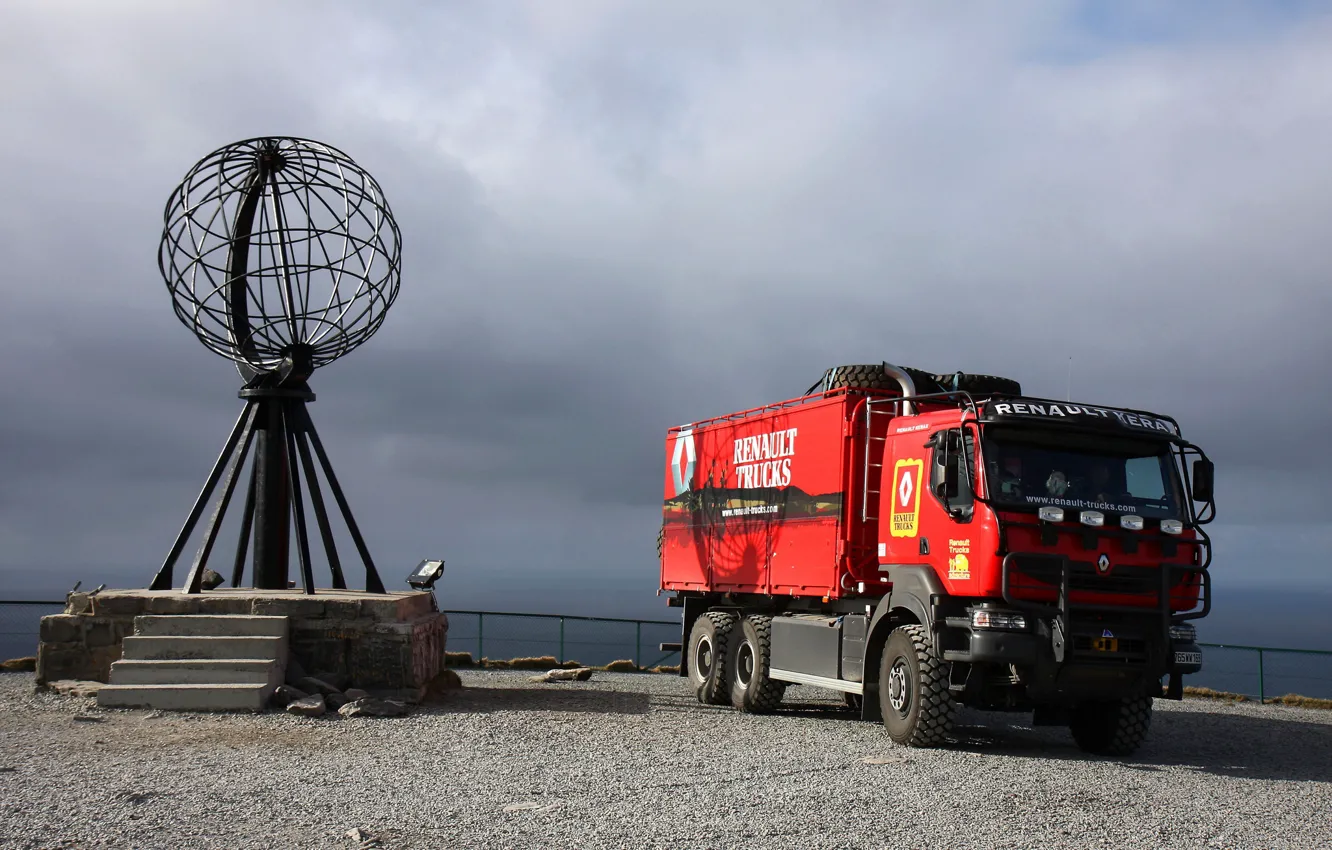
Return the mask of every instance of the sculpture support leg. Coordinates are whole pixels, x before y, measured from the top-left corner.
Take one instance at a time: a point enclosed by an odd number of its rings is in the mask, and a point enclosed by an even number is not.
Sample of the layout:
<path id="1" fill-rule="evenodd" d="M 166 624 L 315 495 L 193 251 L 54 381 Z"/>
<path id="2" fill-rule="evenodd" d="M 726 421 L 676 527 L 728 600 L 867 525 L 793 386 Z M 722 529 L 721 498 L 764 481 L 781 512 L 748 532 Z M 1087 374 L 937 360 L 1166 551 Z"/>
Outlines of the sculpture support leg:
<path id="1" fill-rule="evenodd" d="M 263 428 L 257 435 L 256 458 L 259 483 L 255 507 L 255 530 L 253 568 L 254 588 L 259 589 L 288 589 L 290 528 L 291 522 L 290 494 L 288 490 L 287 445 L 283 432 L 281 401 L 274 399 L 261 399 L 260 403 Z"/>
<path id="2" fill-rule="evenodd" d="M 245 426 L 252 404 L 247 402 L 246 408 L 241 413 L 187 519 L 162 566 L 150 585 L 149 590 L 170 590 L 173 584 L 174 564 L 183 550 L 208 501 L 225 466 L 227 460 L 234 450 Z"/>
<path id="3" fill-rule="evenodd" d="M 257 482 L 257 464 L 252 464 L 248 489 L 241 517 L 241 526 L 233 566 L 231 582 L 231 587 L 239 587 L 243 576 L 245 558 L 248 552 L 252 526 Z"/>
<path id="4" fill-rule="evenodd" d="M 346 589 L 347 585 L 341 566 L 328 517 L 326 506 L 323 499 L 304 429 L 296 431 L 295 438 L 317 522 L 319 527 L 326 557 L 331 572 L 333 587 L 337 589 Z"/>
<path id="5" fill-rule="evenodd" d="M 366 592 L 384 593 L 385 589 L 375 567 L 348 505 L 307 410 L 305 410 L 303 423 L 330 487 L 366 569 Z"/>
<path id="6" fill-rule="evenodd" d="M 297 534 L 298 555 L 301 572 L 303 589 L 306 594 L 314 594 L 314 581 L 311 562 L 305 514 L 301 492 L 299 468 L 295 461 L 295 435 L 293 429 L 293 406 L 283 402 L 284 437 L 286 444 L 286 464 L 289 474 L 288 484 L 291 495 L 291 506 Z"/>
<path id="7" fill-rule="evenodd" d="M 204 530 L 204 535 L 193 565 L 185 583 L 185 592 L 191 594 L 200 592 L 203 571 L 216 540 L 222 517 L 225 513 L 233 494 L 239 471 L 249 450 L 254 433 L 255 410 L 253 405 L 247 405 L 247 415 L 245 419 L 239 450 L 234 453 L 223 480 L 223 493 Z"/>

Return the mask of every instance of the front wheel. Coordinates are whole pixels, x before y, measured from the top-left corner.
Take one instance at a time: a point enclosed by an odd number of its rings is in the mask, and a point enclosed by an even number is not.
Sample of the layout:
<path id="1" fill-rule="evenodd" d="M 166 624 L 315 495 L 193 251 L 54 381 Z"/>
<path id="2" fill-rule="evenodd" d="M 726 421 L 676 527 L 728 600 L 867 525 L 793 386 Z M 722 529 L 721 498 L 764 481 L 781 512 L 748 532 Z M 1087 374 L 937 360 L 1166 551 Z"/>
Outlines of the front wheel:
<path id="1" fill-rule="evenodd" d="M 932 654 L 928 632 L 923 626 L 912 624 L 899 627 L 890 634 L 881 659 L 879 674 L 879 693 L 881 713 L 888 735 L 897 743 L 914 747 L 931 747 L 944 743 L 951 732 L 956 721 L 957 707 L 948 690 L 947 666 Z"/>
<path id="2" fill-rule="evenodd" d="M 1082 750 L 1096 755 L 1125 756 L 1137 751 L 1149 731 L 1153 702 L 1151 696 L 1079 704 L 1074 710 L 1070 724 L 1070 730 L 1075 741 Z"/>

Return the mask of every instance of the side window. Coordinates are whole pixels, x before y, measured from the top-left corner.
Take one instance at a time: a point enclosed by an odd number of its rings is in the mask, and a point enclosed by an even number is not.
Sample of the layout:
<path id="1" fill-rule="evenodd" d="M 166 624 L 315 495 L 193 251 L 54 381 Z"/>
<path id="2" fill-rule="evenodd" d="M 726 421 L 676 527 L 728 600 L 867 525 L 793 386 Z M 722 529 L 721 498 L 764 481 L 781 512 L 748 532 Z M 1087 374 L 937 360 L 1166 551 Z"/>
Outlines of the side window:
<path id="1" fill-rule="evenodd" d="M 956 521 L 969 521 L 974 510 L 974 496 L 972 482 L 974 471 L 974 441 L 969 431 L 964 435 L 959 429 L 937 432 L 934 438 L 930 480 L 932 493 Z"/>
<path id="2" fill-rule="evenodd" d="M 1155 456 L 1129 458 L 1126 462 L 1126 489 L 1133 498 L 1159 501 L 1165 499 L 1165 490 L 1161 459 Z"/>

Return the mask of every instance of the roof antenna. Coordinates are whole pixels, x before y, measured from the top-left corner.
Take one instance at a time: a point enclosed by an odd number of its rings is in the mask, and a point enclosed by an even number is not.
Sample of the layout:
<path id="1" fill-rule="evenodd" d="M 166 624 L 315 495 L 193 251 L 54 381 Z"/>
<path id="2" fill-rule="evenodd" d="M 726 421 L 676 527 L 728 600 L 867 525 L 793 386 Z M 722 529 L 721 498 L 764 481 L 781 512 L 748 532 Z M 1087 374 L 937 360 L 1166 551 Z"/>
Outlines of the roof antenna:
<path id="1" fill-rule="evenodd" d="M 1068 360 L 1067 380 L 1066 387 L 1066 401 L 1071 401 L 1071 374 L 1073 358 L 1069 355 Z"/>

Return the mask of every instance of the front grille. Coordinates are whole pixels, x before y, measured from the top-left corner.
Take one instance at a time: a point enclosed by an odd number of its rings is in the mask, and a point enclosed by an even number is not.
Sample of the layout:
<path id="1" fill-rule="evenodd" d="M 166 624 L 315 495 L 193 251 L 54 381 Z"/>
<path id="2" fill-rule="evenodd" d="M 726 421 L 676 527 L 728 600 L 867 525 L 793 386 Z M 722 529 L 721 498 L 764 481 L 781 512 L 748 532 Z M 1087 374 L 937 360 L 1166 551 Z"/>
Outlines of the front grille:
<path id="1" fill-rule="evenodd" d="M 1149 595 L 1156 597 L 1159 593 L 1161 577 L 1158 568 L 1138 565 L 1122 565 L 1113 567 L 1109 575 L 1099 574 L 1094 563 L 1087 561 L 1071 561 L 1069 565 L 1070 590 L 1075 591 L 1125 595 Z M 1016 575 L 1010 574 L 1010 587 L 1017 589 L 1057 589 L 1061 579 L 1061 565 L 1057 560 L 1046 558 L 1016 558 L 1014 564 Z"/>

